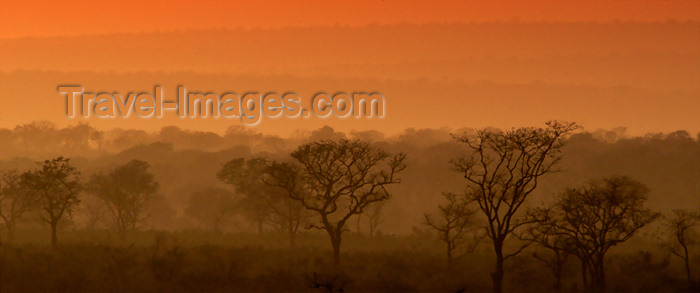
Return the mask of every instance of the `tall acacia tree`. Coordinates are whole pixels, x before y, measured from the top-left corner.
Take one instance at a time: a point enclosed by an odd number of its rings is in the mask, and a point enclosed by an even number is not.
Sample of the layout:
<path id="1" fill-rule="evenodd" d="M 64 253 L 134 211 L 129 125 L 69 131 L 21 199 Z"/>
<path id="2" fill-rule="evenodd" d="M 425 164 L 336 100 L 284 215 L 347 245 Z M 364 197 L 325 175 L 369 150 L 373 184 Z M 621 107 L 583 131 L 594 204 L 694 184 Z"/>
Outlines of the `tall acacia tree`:
<path id="1" fill-rule="evenodd" d="M 289 236 L 290 246 L 294 248 L 297 231 L 304 223 L 309 223 L 310 218 L 315 216 L 298 201 L 291 196 L 292 194 L 304 194 L 302 174 L 299 166 L 295 164 L 286 162 L 284 163 L 272 161 L 268 167 L 262 180 L 267 185 L 268 201 L 270 206 L 276 223 L 281 230 L 286 230 Z"/>
<path id="2" fill-rule="evenodd" d="M 467 146 L 468 156 L 453 161 L 457 171 L 463 173 L 467 183 L 467 196 L 476 203 L 486 219 L 487 236 L 492 242 L 496 258 L 494 271 L 492 274 L 493 292 L 501 293 L 504 274 L 504 261 L 522 251 L 524 246 L 509 252 L 504 251 L 506 239 L 526 222 L 517 220 L 518 212 L 527 198 L 536 189 L 539 177 L 554 171 L 554 167 L 560 158 L 560 151 L 564 143 L 564 138 L 580 127 L 574 123 L 565 123 L 549 121 L 546 128 L 521 128 L 505 131 L 484 128 L 473 135 L 454 136 L 456 140 Z"/>
<path id="3" fill-rule="evenodd" d="M 266 185 L 262 182 L 262 177 L 268 165 L 268 159 L 261 157 L 248 159 L 242 158 L 234 159 L 228 162 L 221 168 L 217 174 L 217 178 L 225 183 L 232 185 L 236 193 L 243 196 L 239 203 L 243 208 L 244 214 L 253 222 L 257 225 L 257 231 L 260 236 L 263 232 L 264 224 L 268 219 L 271 210 L 269 202 L 266 198 Z"/>
<path id="4" fill-rule="evenodd" d="M 552 288 L 556 291 L 561 291 L 564 267 L 570 256 L 574 251 L 574 239 L 559 229 L 556 223 L 562 220 L 557 218 L 555 213 L 550 209 L 537 208 L 528 210 L 528 218 L 533 224 L 528 226 L 525 232 L 520 238 L 536 243 L 541 247 L 551 252 L 551 255 L 533 253 L 533 257 L 543 262 L 552 272 L 555 278 L 555 282 Z"/>
<path id="5" fill-rule="evenodd" d="M 387 201 L 382 201 L 369 206 L 367 211 L 367 215 L 369 227 L 369 237 L 372 238 L 374 237 L 380 224 L 384 221 L 383 212 L 384 206 Z"/>
<path id="6" fill-rule="evenodd" d="M 599 292 L 604 292 L 606 288 L 605 269 L 605 256 L 611 248 L 629 239 L 640 229 L 661 215 L 644 207 L 649 190 L 642 183 L 623 176 L 618 176 L 592 181 L 582 188 L 569 188 L 559 196 L 557 203 L 551 209 L 541 214 L 548 216 L 540 218 L 537 222 L 546 229 L 555 229 L 557 234 L 564 235 L 571 241 L 574 247 L 573 253 L 581 260 L 583 279 L 586 291 Z M 589 274 L 590 280 L 586 279 Z"/>
<path id="7" fill-rule="evenodd" d="M 665 223 L 672 237 L 672 244 L 668 246 L 669 251 L 674 255 L 682 259 L 685 267 L 687 281 L 689 288 L 692 284 L 689 247 L 697 242 L 696 228 L 700 225 L 700 213 L 681 209 L 676 209 L 665 219 Z"/>
<path id="8" fill-rule="evenodd" d="M 144 220 L 144 215 L 148 202 L 158 189 L 158 184 L 155 180 L 152 174 L 148 172 L 150 165 L 146 162 L 138 160 L 133 160 L 125 164 L 117 167 L 107 174 L 100 173 L 93 176 L 88 185 L 88 190 L 93 193 L 106 204 L 112 217 L 113 223 L 117 230 L 120 239 L 124 240 L 126 236 L 126 231 L 130 229 L 135 230 L 138 224 Z"/>
<path id="9" fill-rule="evenodd" d="M 32 171 L 28 171 L 22 174 L 21 179 L 28 188 L 29 191 L 39 198 L 40 205 L 43 211 L 41 219 L 51 226 L 51 242 L 52 248 L 54 251 L 58 248 L 57 228 L 60 221 L 65 216 L 70 217 L 74 208 L 80 203 L 78 195 L 84 188 L 80 181 L 80 174 L 74 166 L 70 163 L 70 159 L 61 156 L 51 160 L 45 160 L 39 169 Z"/>
<path id="10" fill-rule="evenodd" d="M 4 222 L 7 229 L 8 239 L 11 243 L 14 238 L 16 225 L 24 213 L 33 209 L 37 206 L 38 198 L 32 192 L 27 192 L 27 188 L 22 184 L 21 175 L 17 170 L 11 170 L 0 172 L 0 217 Z"/>
<path id="11" fill-rule="evenodd" d="M 438 238 L 446 244 L 447 267 L 452 269 L 453 257 L 453 252 L 457 247 L 460 242 L 464 240 L 464 236 L 467 231 L 468 226 L 473 224 L 471 217 L 477 211 L 470 208 L 470 202 L 454 193 L 442 193 L 448 203 L 439 206 L 439 213 L 436 215 L 424 214 L 425 218 L 425 224 L 429 226 L 433 229 L 438 232 Z"/>
<path id="12" fill-rule="evenodd" d="M 308 212 L 299 202 L 292 199 L 278 189 L 272 188 L 268 188 L 268 194 L 267 198 L 271 212 L 273 222 L 280 231 L 286 232 L 289 240 L 290 247 L 295 247 L 297 233 L 299 229 L 309 216 Z"/>
<path id="13" fill-rule="evenodd" d="M 291 199 L 299 202 L 306 209 L 317 215 L 317 222 L 308 227 L 324 230 L 328 233 L 333 250 L 333 264 L 339 266 L 342 235 L 347 230 L 346 223 L 351 217 L 363 213 L 370 204 L 383 201 L 391 197 L 387 187 L 400 182 L 397 174 L 405 169 L 405 154 L 401 153 L 392 155 L 379 148 L 363 142 L 343 140 L 327 140 L 303 145 L 291 154 L 296 163 L 273 163 L 268 170 L 268 184 L 283 188 Z"/>

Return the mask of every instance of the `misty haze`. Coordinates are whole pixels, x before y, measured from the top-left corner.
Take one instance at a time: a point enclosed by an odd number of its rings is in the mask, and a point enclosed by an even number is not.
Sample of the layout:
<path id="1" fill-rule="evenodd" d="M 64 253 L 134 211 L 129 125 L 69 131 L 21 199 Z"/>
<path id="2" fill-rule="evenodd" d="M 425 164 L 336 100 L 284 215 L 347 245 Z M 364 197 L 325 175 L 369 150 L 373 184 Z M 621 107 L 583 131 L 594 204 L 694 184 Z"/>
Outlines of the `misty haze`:
<path id="1" fill-rule="evenodd" d="M 307 291 L 319 286 L 319 291 L 443 291 L 482 292 L 491 290 L 491 263 L 495 263 L 494 244 L 502 248 L 501 275 L 506 292 L 601 290 L 600 285 L 614 292 L 675 292 L 697 284 L 698 247 L 694 245 L 700 204 L 700 136 L 683 131 L 632 136 L 623 129 L 585 131 L 577 124 L 553 121 L 541 127 L 510 129 L 407 129 L 394 136 L 375 131 L 339 132 L 328 126 L 286 137 L 264 134 L 242 126 L 232 126 L 223 134 L 166 127 L 155 133 L 126 128 L 100 132 L 86 123 L 64 128 L 40 121 L 1 130 L 2 147 L 0 203 L 3 221 L 2 250 L 2 288 L 8 291 Z M 598 247 L 589 247 L 589 234 L 569 234 L 572 216 L 582 223 L 597 214 L 613 214 L 604 247 L 604 281 L 596 279 Z M 680 243 L 677 236 L 679 222 L 689 224 Z M 591 215 L 570 214 L 572 206 Z M 685 259 L 692 268 L 686 281 Z M 37 277 L 44 282 L 28 282 Z"/>
<path id="2" fill-rule="evenodd" d="M 24 0 L 0 2 L 0 292 L 508 292 L 614 293 L 619 292 L 700 293 L 700 0 L 496 0 L 332 0 L 247 1 L 193 0 Z M 266 97 L 279 98 L 282 104 L 266 109 Z M 332 111 L 312 103 L 319 96 Z"/>

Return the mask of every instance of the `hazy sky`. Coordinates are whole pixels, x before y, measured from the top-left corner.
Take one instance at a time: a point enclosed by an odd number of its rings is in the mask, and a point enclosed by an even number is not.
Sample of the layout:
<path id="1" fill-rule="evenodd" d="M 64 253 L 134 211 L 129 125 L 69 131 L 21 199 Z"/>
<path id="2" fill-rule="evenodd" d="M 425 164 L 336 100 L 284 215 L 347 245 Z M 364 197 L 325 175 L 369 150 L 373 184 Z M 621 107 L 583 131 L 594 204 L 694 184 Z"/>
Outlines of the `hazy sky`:
<path id="1" fill-rule="evenodd" d="M 205 91 L 296 91 L 307 97 L 317 91 L 378 91 L 386 95 L 387 119 L 363 121 L 334 119 L 317 120 L 266 120 L 256 127 L 262 132 L 285 135 L 297 129 L 313 129 L 328 124 L 342 131 L 375 129 L 394 134 L 406 128 L 510 127 L 541 124 L 550 119 L 577 121 L 588 129 L 628 127 L 631 133 L 666 132 L 682 129 L 695 133 L 700 130 L 700 1 L 382 1 L 69 1 L 58 4 L 52 1 L 2 1 L 0 16 L 0 127 L 9 127 L 44 119 L 63 125 L 84 121 L 66 118 L 64 104 L 56 90 L 57 85 L 80 84 L 93 91 L 144 91 L 160 83 L 171 96 L 179 83 Z M 221 132 L 236 122 L 217 120 L 137 119 L 93 119 L 87 121 L 99 128 L 138 128 L 155 131 L 166 125 Z"/>
<path id="2" fill-rule="evenodd" d="M 348 25 L 357 26 L 375 23 L 381 24 L 443 22 L 523 21 L 593 21 L 598 22 L 621 21 L 633 21 L 700 20 L 700 1 L 649 1 L 645 0 L 623 1 L 512 1 L 412 1 L 394 0 L 372 1 L 361 0 L 319 1 L 189 1 L 176 0 L 172 1 L 111 0 L 101 1 L 82 0 L 52 1 L 24 0 L 20 1 L 4 1 L 0 10 L 0 38 L 9 38 L 36 36 L 54 36 L 124 32 L 144 32 L 185 29 L 222 28 L 276 28 L 288 26 L 329 25 Z"/>

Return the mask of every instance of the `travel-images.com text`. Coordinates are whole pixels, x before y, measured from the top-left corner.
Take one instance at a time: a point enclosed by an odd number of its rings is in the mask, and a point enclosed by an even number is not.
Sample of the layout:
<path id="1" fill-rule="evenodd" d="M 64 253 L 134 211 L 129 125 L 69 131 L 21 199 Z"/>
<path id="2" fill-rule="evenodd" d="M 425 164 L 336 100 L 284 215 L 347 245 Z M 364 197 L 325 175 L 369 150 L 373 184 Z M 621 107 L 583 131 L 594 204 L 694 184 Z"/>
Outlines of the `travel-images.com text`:
<path id="1" fill-rule="evenodd" d="M 323 92 L 315 94 L 308 103 L 304 103 L 299 95 L 293 92 L 281 94 L 270 92 L 263 94 L 256 92 L 248 92 L 241 96 L 232 92 L 226 92 L 220 95 L 209 92 L 188 92 L 185 86 L 177 86 L 177 98 L 173 100 L 164 98 L 163 88 L 155 85 L 153 93 L 143 92 L 129 92 L 125 95 L 118 92 L 87 92 L 80 86 L 58 86 L 58 92 L 66 99 L 66 113 L 68 117 L 92 117 L 105 118 L 130 117 L 134 112 L 136 116 L 147 118 L 161 118 L 168 113 L 183 118 L 236 118 L 248 125 L 257 125 L 264 117 L 275 118 L 283 116 L 291 118 L 328 117 L 381 118 L 385 117 L 385 99 L 380 93 L 355 92 L 351 94 L 340 92 L 331 95 Z"/>

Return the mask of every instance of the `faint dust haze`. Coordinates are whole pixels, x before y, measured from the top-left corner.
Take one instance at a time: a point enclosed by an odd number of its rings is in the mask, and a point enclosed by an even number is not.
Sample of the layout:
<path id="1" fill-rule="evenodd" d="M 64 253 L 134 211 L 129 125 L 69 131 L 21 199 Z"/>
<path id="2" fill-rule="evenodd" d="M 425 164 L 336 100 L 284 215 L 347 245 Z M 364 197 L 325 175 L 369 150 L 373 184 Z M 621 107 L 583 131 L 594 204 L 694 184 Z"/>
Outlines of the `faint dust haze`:
<path id="1" fill-rule="evenodd" d="M 466 1 L 388 0 L 191 1 L 133 0 L 0 1 L 0 292 L 451 292 L 536 293 L 700 292 L 700 1 L 680 0 L 545 1 L 541 0 Z"/>

